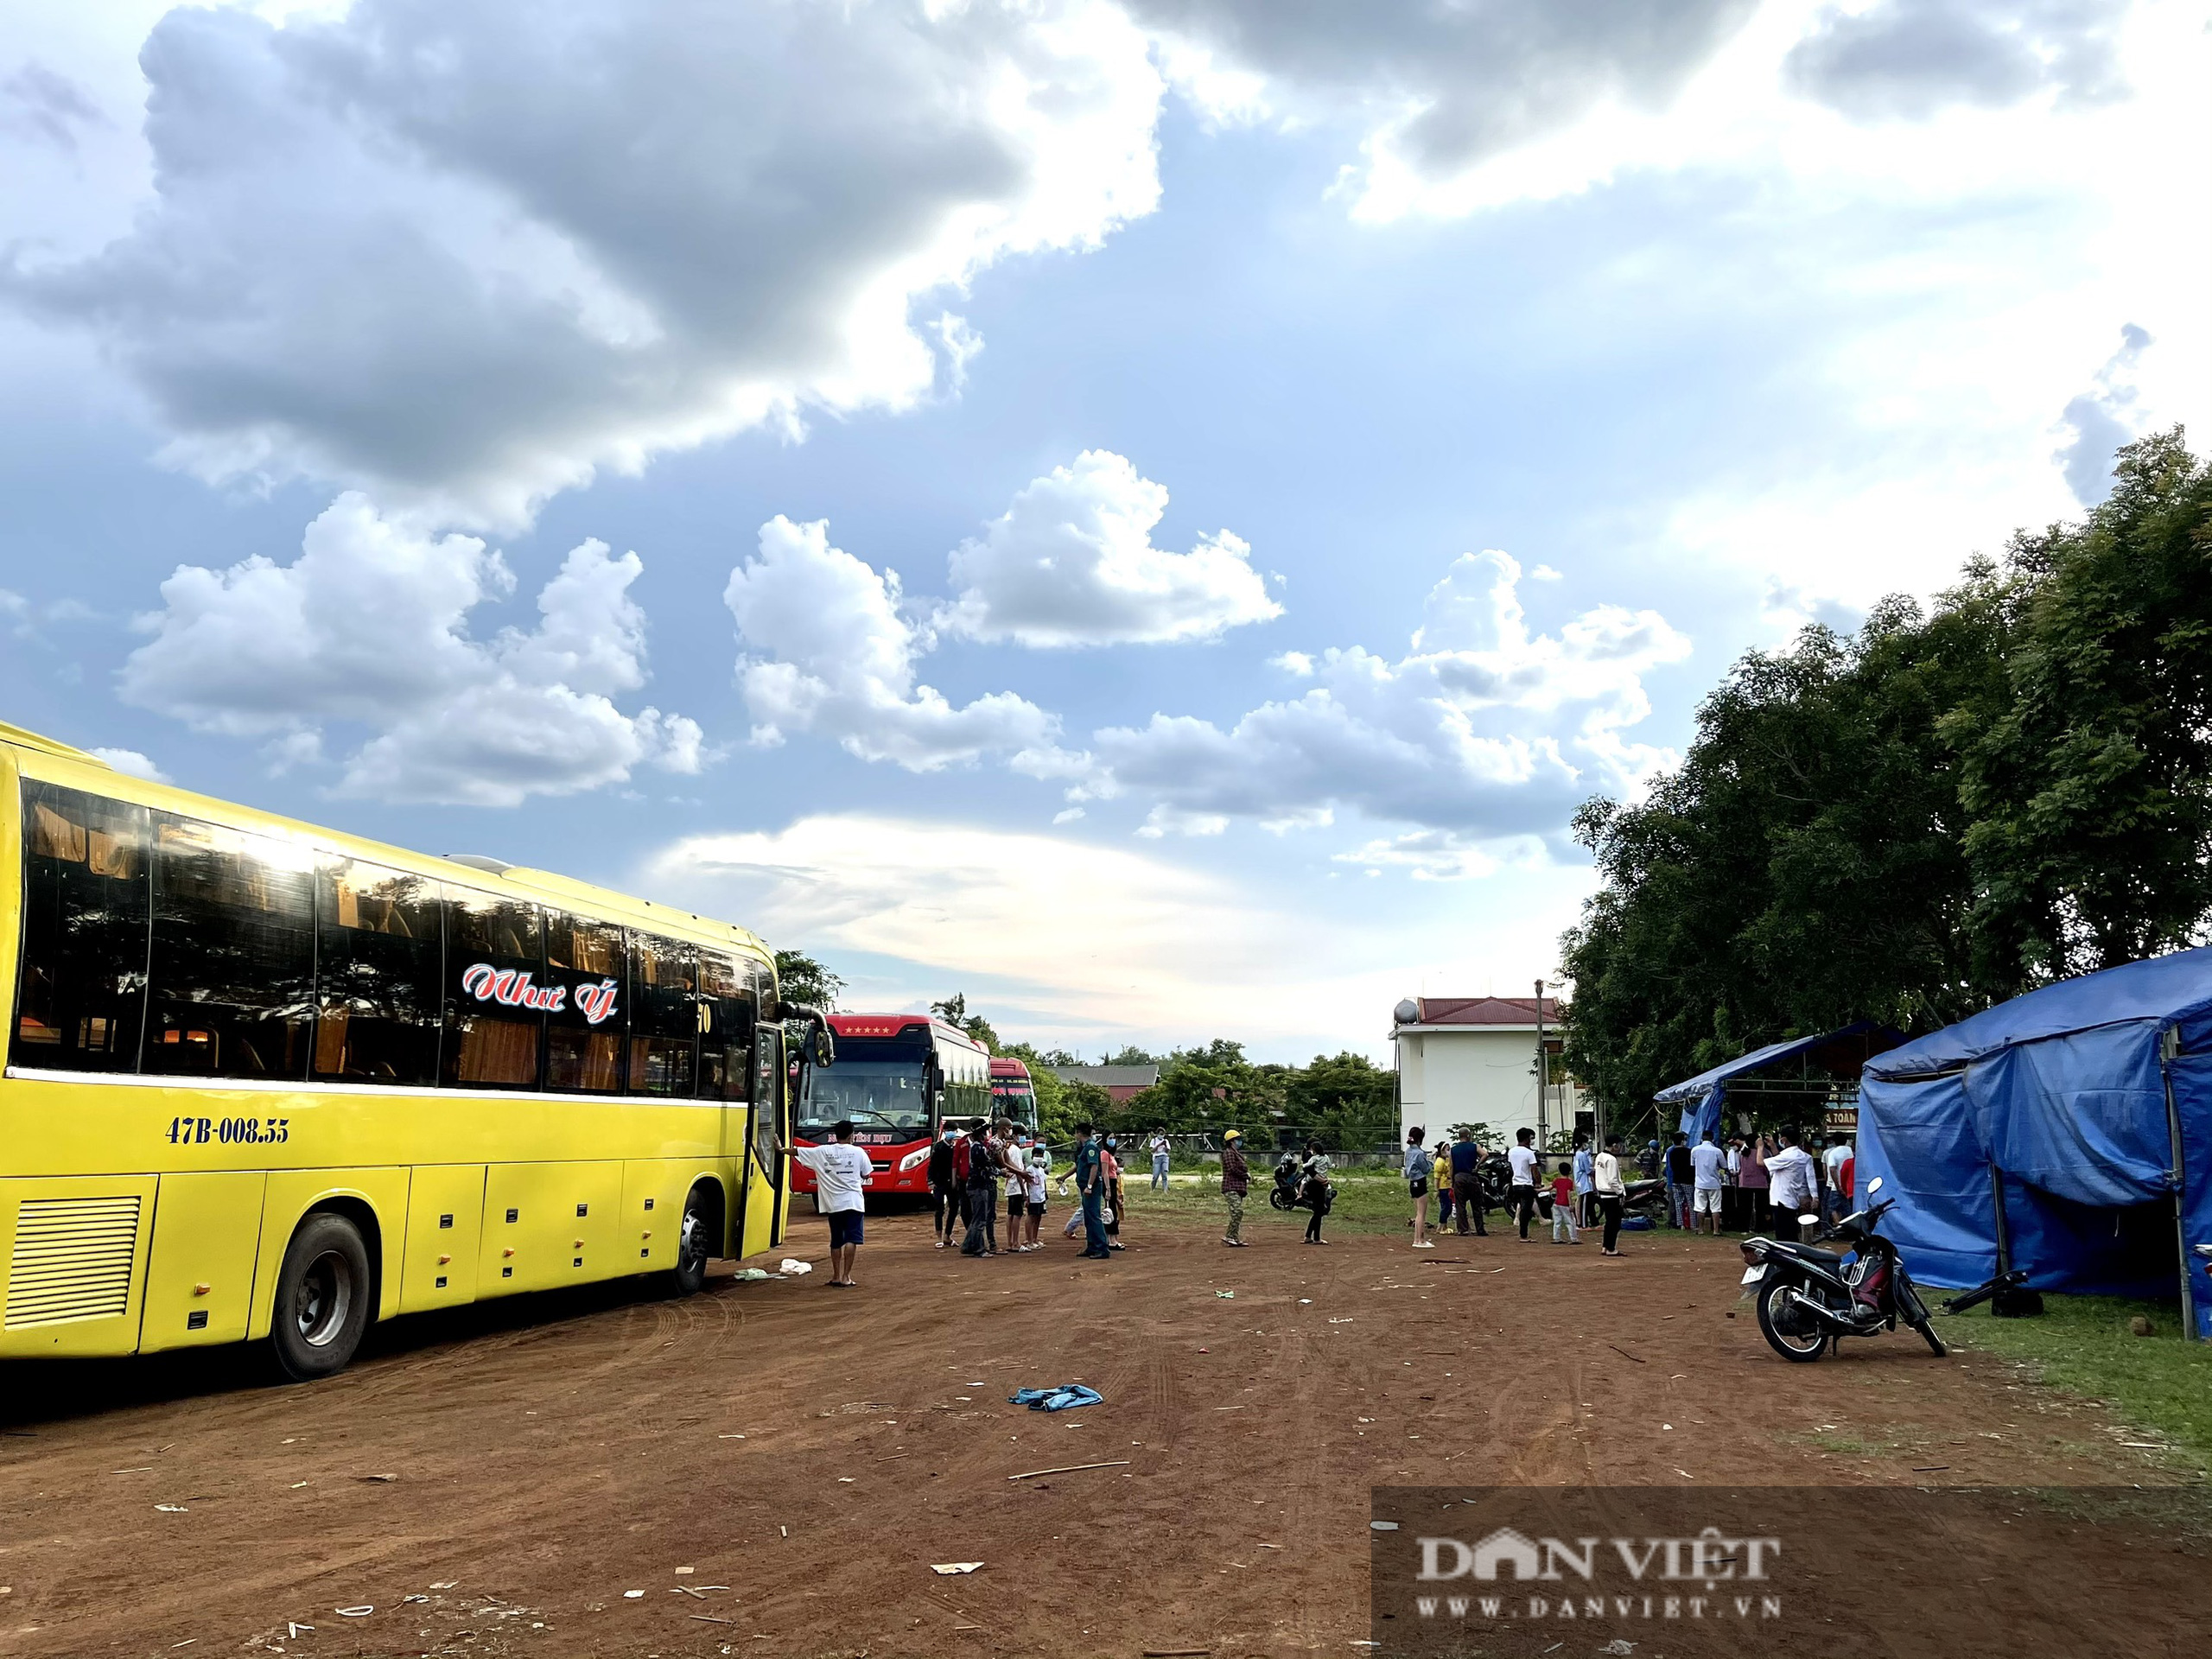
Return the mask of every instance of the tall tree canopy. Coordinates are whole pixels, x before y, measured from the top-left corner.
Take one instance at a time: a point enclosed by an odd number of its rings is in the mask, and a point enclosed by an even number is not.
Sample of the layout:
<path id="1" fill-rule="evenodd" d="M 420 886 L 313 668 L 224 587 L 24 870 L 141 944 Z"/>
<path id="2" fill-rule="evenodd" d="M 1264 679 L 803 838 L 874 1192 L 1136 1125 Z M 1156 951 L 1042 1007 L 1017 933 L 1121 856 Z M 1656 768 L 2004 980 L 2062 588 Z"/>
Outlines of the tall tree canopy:
<path id="1" fill-rule="evenodd" d="M 1937 1027 L 2047 980 L 2202 940 L 2212 906 L 2212 480 L 2175 430 L 2121 451 L 2111 497 L 2082 522 L 2015 537 L 2002 564 L 1977 559 L 1929 611 L 1904 598 L 1885 600 L 1853 637 L 1809 627 L 1787 650 L 1746 655 L 1704 703 L 1684 762 L 1639 804 L 1592 800 L 1574 823 L 1604 880 L 1561 948 L 1576 992 L 1565 1018 L 1568 1064 L 1611 1108 L 1643 1110 L 1656 1090 L 1764 1042 L 1872 1018 L 1911 1031 Z"/>

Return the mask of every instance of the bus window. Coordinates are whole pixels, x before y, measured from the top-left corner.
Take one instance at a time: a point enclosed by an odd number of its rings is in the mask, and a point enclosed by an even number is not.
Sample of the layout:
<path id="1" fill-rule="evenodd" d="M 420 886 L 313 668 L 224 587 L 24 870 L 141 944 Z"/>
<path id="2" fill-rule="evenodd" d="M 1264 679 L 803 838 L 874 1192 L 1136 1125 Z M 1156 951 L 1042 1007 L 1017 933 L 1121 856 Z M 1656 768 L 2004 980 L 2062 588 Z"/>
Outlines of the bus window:
<path id="1" fill-rule="evenodd" d="M 689 1097 L 694 1095 L 699 1016 L 694 999 L 696 953 L 693 946 L 639 931 L 632 934 L 630 1093 Z"/>
<path id="2" fill-rule="evenodd" d="M 550 911 L 545 912 L 546 984 L 566 992 L 547 1017 L 546 1088 L 557 1091 L 617 1094 L 622 1091 L 622 1040 L 629 1009 L 624 989 L 626 955 L 623 931 L 615 925 Z"/>
<path id="3" fill-rule="evenodd" d="M 313 854 L 289 842 L 162 813 L 153 818 L 153 886 L 149 1014 L 142 1067 L 149 1073 L 304 1079 L 314 1011 Z"/>
<path id="4" fill-rule="evenodd" d="M 699 952 L 699 988 L 702 1004 L 701 1028 L 699 1093 L 702 1097 L 741 1101 L 750 1098 L 750 1045 L 754 1018 L 753 995 L 749 970 L 732 957 L 708 948 Z"/>
<path id="5" fill-rule="evenodd" d="M 436 1084 L 442 1024 L 442 912 L 435 882 L 347 858 L 325 855 L 316 869 L 318 1016 L 313 1048 L 315 1077 L 429 1086 Z"/>
<path id="6" fill-rule="evenodd" d="M 25 867 L 22 954 L 10 1060 L 18 1066 L 75 1071 L 136 1071 L 143 1015 L 149 906 L 146 845 L 149 816 L 145 809 L 26 780 L 22 789 Z"/>
<path id="7" fill-rule="evenodd" d="M 448 1013 L 442 1070 L 447 1084 L 535 1089 L 539 1084 L 544 965 L 539 915 L 535 905 L 488 897 L 466 889 L 447 887 L 445 982 Z"/>

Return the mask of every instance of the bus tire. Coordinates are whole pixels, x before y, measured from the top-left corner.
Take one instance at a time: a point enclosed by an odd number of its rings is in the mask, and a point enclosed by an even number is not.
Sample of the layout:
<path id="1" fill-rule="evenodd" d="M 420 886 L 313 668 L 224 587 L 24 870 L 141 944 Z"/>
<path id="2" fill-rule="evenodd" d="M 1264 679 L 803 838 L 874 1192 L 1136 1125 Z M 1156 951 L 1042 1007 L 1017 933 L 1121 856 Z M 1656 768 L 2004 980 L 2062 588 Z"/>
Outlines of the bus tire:
<path id="1" fill-rule="evenodd" d="M 710 1236 L 715 1222 L 715 1194 L 705 1183 L 696 1185 L 687 1196 L 679 1230 L 675 1265 L 669 1276 L 675 1293 L 685 1295 L 696 1294 L 704 1287 L 709 1261 L 715 1253 L 715 1240 Z"/>
<path id="2" fill-rule="evenodd" d="M 357 1225 L 343 1215 L 319 1211 L 304 1218 L 288 1244 L 278 1281 L 270 1334 L 277 1365 L 289 1380 L 305 1382 L 335 1374 L 353 1358 L 375 1310 L 375 1288 L 368 1248 Z"/>

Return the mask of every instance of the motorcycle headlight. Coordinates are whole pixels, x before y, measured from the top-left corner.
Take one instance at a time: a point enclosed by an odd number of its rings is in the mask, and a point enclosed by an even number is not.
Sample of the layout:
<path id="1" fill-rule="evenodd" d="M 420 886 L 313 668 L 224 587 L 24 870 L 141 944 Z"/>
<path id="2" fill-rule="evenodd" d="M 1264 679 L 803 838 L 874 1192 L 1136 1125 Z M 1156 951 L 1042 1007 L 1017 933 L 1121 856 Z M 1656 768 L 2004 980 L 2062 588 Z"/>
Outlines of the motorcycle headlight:
<path id="1" fill-rule="evenodd" d="M 901 1173 L 909 1173 L 927 1161 L 931 1149 L 925 1146 L 907 1154 L 899 1160 L 898 1168 Z"/>

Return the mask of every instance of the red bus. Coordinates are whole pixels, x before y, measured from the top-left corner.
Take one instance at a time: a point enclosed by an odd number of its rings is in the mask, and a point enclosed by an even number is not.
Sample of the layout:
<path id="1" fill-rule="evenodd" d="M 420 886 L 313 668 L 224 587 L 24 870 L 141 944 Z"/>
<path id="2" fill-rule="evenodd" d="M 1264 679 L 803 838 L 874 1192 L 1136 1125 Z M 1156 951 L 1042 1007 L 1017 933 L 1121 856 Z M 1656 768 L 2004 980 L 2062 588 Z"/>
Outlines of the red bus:
<path id="1" fill-rule="evenodd" d="M 1040 1126 L 1033 1079 L 1025 1064 L 1020 1059 L 994 1056 L 989 1062 L 990 1084 L 995 1116 L 1011 1121 L 1018 1129 L 1035 1133 Z"/>
<path id="2" fill-rule="evenodd" d="M 964 1129 L 986 1120 L 992 1109 L 991 1058 L 982 1046 L 957 1028 L 923 1014 L 831 1014 L 827 1020 L 835 1034 L 836 1064 L 827 1070 L 809 1068 L 809 1084 L 798 1108 L 793 1139 L 801 1146 L 826 1142 L 835 1122 L 849 1118 L 855 1126 L 855 1142 L 866 1147 L 876 1174 L 868 1192 L 880 1196 L 927 1193 L 927 1157 L 931 1143 L 946 1122 Z M 792 1165 L 793 1192 L 810 1195 L 815 1188 L 812 1171 Z"/>

